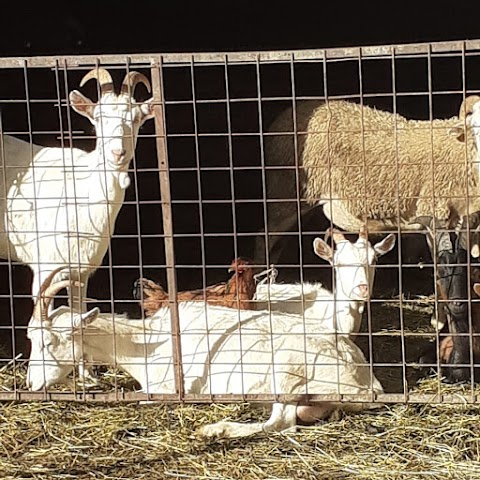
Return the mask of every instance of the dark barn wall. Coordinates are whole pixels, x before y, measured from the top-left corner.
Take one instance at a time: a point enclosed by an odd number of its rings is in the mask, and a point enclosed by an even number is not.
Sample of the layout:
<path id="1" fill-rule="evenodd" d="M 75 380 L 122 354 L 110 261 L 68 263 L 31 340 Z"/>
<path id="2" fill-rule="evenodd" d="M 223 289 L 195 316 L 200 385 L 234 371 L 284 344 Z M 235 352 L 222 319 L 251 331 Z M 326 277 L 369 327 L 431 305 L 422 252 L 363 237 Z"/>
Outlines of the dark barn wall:
<path id="1" fill-rule="evenodd" d="M 201 287 L 227 278 L 226 268 L 236 255 L 252 256 L 255 237 L 263 227 L 263 217 L 260 131 L 266 130 L 275 116 L 292 102 L 273 98 L 292 96 L 292 67 L 297 97 L 323 96 L 326 89 L 329 96 L 344 96 L 360 102 L 360 94 L 380 94 L 375 98 L 363 98 L 364 103 L 393 112 L 392 93 L 395 87 L 397 112 L 409 118 L 428 119 L 430 115 L 428 65 L 427 58 L 399 59 L 395 61 L 395 86 L 393 80 L 391 60 L 362 60 L 362 86 L 360 91 L 359 60 L 327 63 L 325 86 L 323 63 L 260 64 L 258 78 L 256 64 L 200 66 L 190 67 L 165 66 L 163 70 L 169 155 L 178 286 L 180 290 Z M 116 223 L 115 234 L 103 265 L 92 277 L 89 284 L 89 295 L 99 300 L 102 309 L 140 313 L 131 293 L 133 282 L 142 274 L 166 284 L 162 218 L 154 124 L 151 120 L 142 128 L 131 170 L 132 181 Z M 28 139 L 22 132 L 33 131 L 33 142 L 49 146 L 60 146 L 60 132 L 74 131 L 74 146 L 91 149 L 94 144 L 92 127 L 86 119 L 67 109 L 64 101 L 59 113 L 56 98 L 66 99 L 64 72 L 60 70 L 57 75 L 48 69 L 14 69 L 0 71 L 2 130 Z M 25 327 L 31 312 L 30 292 L 31 274 L 25 266 L 0 265 L 0 345 L 4 345 L 7 359 L 13 356 L 11 324 L 15 323 L 15 353 L 28 354 Z M 431 294 L 433 282 L 431 269 L 419 270 L 415 265 L 420 261 L 431 261 L 422 235 L 405 235 L 402 239 L 401 263 L 412 265 L 402 269 L 403 290 L 415 294 Z M 330 285 L 331 270 L 311 252 L 312 240 L 329 225 L 320 210 L 302 221 L 304 279 L 318 279 Z M 462 91 L 462 58 L 458 56 L 431 60 L 431 87 L 433 91 Z M 446 118 L 457 114 L 463 94 L 433 95 L 432 113 L 434 118 Z M 378 268 L 375 295 L 397 295 L 399 290 L 397 268 Z M 299 279 L 298 238 L 291 237 L 281 262 L 292 265 L 281 270 L 280 280 Z M 480 84 L 479 58 L 473 56 L 465 58 L 466 90 L 475 90 Z M 68 89 L 77 88 L 84 71 L 68 71 Z M 398 263 L 398 247 L 380 262 L 385 265 Z M 80 90 L 91 98 L 96 99 L 96 84 L 91 82 Z M 118 87 L 125 72 L 124 65 L 111 70 Z M 137 99 L 148 99 L 148 93 L 139 85 L 136 94 Z M 26 82 L 30 99 L 36 101 L 26 106 Z M 149 77 L 149 69 L 139 69 Z M 244 134 L 230 137 L 228 132 Z"/>

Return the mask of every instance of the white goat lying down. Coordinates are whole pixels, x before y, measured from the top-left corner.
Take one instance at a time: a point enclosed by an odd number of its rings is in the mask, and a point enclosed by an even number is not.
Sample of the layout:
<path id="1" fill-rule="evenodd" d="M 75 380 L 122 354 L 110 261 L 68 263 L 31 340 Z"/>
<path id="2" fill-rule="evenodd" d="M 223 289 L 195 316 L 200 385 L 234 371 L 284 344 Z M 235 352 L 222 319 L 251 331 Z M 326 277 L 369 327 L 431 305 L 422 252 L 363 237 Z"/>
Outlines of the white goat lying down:
<path id="1" fill-rule="evenodd" d="M 364 229 L 362 229 L 356 242 L 352 243 L 347 240 L 341 232 L 334 230 L 330 231 L 337 247 L 332 258 L 319 251 L 315 242 L 313 247 L 316 254 L 333 264 L 335 276 L 333 293 L 323 287 L 321 283 L 289 283 L 285 284 L 265 283 L 257 285 L 256 293 L 254 298 L 256 310 L 273 310 L 289 313 L 304 314 L 306 318 L 320 320 L 325 331 L 352 334 L 358 333 L 361 323 L 364 306 L 364 302 L 370 298 L 373 287 L 376 263 L 378 258 L 392 250 L 395 244 L 395 236 L 391 234 L 373 246 L 368 240 Z"/>
<path id="2" fill-rule="evenodd" d="M 305 318 L 301 315 L 263 311 L 244 311 L 207 305 L 197 302 L 181 302 L 179 308 L 184 382 L 185 392 L 192 394 L 347 394 L 382 393 L 382 386 L 372 374 L 362 352 L 347 336 L 325 332 L 320 319 Z M 65 287 L 65 281 L 51 285 L 54 272 L 42 286 L 34 313 L 36 326 L 28 331 L 32 346 L 26 384 L 32 390 L 40 390 L 60 382 L 64 382 L 83 352 L 95 361 L 120 367 L 139 382 L 143 391 L 150 393 L 175 393 L 170 311 L 163 307 L 149 319 L 132 319 L 100 313 L 97 307 L 85 313 L 78 313 L 63 305 L 49 314 L 48 303 L 60 289 Z M 242 437 L 263 431 L 279 431 L 296 426 L 297 417 L 310 422 L 324 418 L 336 408 L 354 411 L 368 408 L 372 404 L 323 402 L 313 406 L 299 403 L 275 403 L 269 420 L 265 423 L 245 424 L 222 422 L 202 428 L 201 433 L 207 436 Z M 314 243 L 317 254 L 326 260 L 334 258 L 333 250 L 322 240 L 317 238 Z M 348 249 L 340 248 L 335 255 L 339 262 Z M 352 284 L 352 293 L 365 283 Z M 360 282 L 365 282 L 364 276 L 360 276 Z"/>

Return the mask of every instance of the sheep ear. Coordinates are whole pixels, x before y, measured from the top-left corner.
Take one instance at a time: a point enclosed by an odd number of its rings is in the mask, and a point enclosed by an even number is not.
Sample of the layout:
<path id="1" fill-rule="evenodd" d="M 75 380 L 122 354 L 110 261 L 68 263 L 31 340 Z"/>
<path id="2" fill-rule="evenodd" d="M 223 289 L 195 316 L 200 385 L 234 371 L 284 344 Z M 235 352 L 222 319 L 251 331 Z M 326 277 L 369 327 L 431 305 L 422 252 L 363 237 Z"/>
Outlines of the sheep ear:
<path id="1" fill-rule="evenodd" d="M 480 283 L 476 283 L 473 285 L 473 289 L 475 293 L 479 296 L 480 296 Z"/>
<path id="2" fill-rule="evenodd" d="M 463 123 L 461 124 L 463 125 L 459 125 L 449 128 L 448 133 L 449 135 L 454 137 L 460 142 L 465 142 L 465 129 Z"/>
<path id="3" fill-rule="evenodd" d="M 373 247 L 377 255 L 377 256 L 381 256 L 387 253 L 393 249 L 395 245 L 396 241 L 396 236 L 392 233 L 391 233 L 381 241 L 377 243 Z"/>
<path id="4" fill-rule="evenodd" d="M 69 96 L 70 103 L 72 107 L 75 111 L 81 115 L 87 117 L 93 124 L 94 118 L 94 109 L 96 104 L 92 102 L 89 98 L 85 97 L 82 93 L 77 90 L 73 90 Z"/>
<path id="5" fill-rule="evenodd" d="M 316 237 L 313 243 L 314 253 L 315 251 L 316 255 L 325 260 L 331 263 L 333 262 L 333 250 L 325 241 L 320 238 Z"/>
<path id="6" fill-rule="evenodd" d="M 73 320 L 73 325 L 74 329 L 79 329 L 83 327 L 86 327 L 94 321 L 98 316 L 100 312 L 99 308 L 95 307 L 89 311 L 79 314 L 75 314 Z"/>

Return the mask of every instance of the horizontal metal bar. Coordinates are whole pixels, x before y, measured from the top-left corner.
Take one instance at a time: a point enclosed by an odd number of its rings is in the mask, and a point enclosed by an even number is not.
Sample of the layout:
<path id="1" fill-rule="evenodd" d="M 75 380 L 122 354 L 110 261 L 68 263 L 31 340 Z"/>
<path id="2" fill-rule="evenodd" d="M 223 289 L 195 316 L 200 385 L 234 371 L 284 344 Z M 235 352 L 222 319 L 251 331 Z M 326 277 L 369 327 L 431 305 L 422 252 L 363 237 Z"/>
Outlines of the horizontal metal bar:
<path id="1" fill-rule="evenodd" d="M 97 401 L 101 402 L 158 401 L 168 403 L 236 403 L 240 401 L 273 403 L 272 402 L 333 402 L 349 403 L 366 402 L 382 404 L 383 403 L 444 403 L 451 404 L 478 403 L 479 399 L 477 394 L 453 393 L 410 393 L 406 395 L 401 393 L 335 395 L 329 394 L 312 394 L 304 395 L 300 394 L 290 395 L 258 394 L 232 395 L 186 394 L 181 402 L 176 394 L 149 394 L 138 392 L 96 392 L 92 391 L 84 392 L 33 392 L 20 390 L 16 392 L 0 392 L 0 401 L 10 401 L 14 400 L 21 401 Z"/>
<path id="2" fill-rule="evenodd" d="M 58 68 L 58 64 L 64 64 L 69 68 L 94 67 L 98 65 L 129 65 L 129 67 L 149 67 L 161 57 L 163 65 L 174 64 L 189 67 L 192 63 L 199 64 L 209 63 L 223 65 L 227 61 L 229 65 L 260 62 L 260 63 L 279 62 L 304 61 L 337 59 L 380 58 L 391 58 L 393 53 L 396 57 L 411 55 L 431 55 L 455 52 L 462 53 L 465 46 L 465 52 L 471 51 L 476 52 L 480 51 L 480 40 L 460 40 L 440 42 L 371 46 L 283 51 L 273 51 L 206 53 L 150 53 L 122 55 L 116 54 L 94 55 L 72 55 L 21 57 L 6 57 L 0 58 L 0 68 Z"/>
<path id="3" fill-rule="evenodd" d="M 243 104 L 258 103 L 259 98 L 263 102 L 267 103 L 272 102 L 291 102 L 295 97 L 295 101 L 316 101 L 348 99 L 358 99 L 360 96 L 364 98 L 389 98 L 427 96 L 431 94 L 433 96 L 460 95 L 464 94 L 464 90 L 432 91 L 406 91 L 400 92 L 397 90 L 394 94 L 390 92 L 368 93 L 347 94 L 312 96 L 290 96 L 270 97 L 262 95 L 261 97 L 216 98 L 209 99 L 171 100 L 166 100 L 165 105 L 207 105 L 224 104 L 228 103 L 233 104 Z M 477 94 L 479 89 L 465 91 L 466 95 Z"/>

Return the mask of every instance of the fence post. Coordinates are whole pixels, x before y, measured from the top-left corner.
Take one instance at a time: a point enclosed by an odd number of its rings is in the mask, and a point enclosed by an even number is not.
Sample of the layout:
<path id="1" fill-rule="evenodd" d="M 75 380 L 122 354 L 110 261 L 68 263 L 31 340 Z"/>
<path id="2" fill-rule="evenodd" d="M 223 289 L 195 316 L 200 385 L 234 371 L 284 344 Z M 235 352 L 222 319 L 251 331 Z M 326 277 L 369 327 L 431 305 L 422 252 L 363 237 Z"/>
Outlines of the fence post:
<path id="1" fill-rule="evenodd" d="M 184 400 L 184 391 L 180 329 L 177 296 L 177 283 L 176 279 L 171 200 L 167 146 L 166 137 L 165 114 L 165 108 L 163 92 L 162 65 L 162 56 L 152 61 L 151 72 L 154 103 L 156 146 L 159 172 L 164 236 L 164 240 L 167 275 L 167 285 L 169 296 L 169 305 L 171 317 L 171 325 L 173 356 L 175 387 L 179 400 Z"/>

